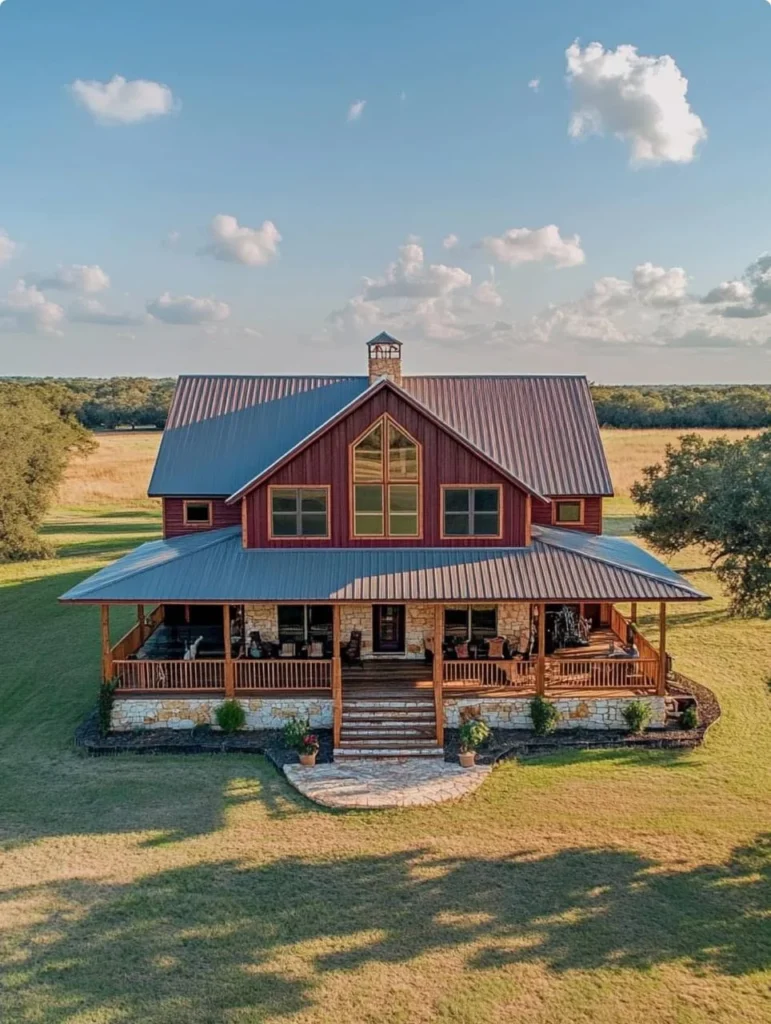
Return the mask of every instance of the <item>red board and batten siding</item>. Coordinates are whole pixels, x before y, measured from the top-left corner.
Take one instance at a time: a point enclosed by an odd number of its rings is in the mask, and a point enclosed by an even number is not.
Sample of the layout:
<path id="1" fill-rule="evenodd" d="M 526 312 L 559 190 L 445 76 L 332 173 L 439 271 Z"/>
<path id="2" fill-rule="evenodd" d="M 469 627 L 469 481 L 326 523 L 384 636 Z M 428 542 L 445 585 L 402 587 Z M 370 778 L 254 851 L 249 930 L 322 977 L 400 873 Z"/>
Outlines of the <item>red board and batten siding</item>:
<path id="1" fill-rule="evenodd" d="M 395 394 L 387 390 L 381 392 L 330 429 L 246 497 L 247 547 L 421 547 L 448 546 L 452 547 L 521 546 L 527 542 L 528 495 Z M 422 445 L 422 475 L 423 533 L 421 538 L 353 538 L 350 520 L 349 495 L 349 447 L 371 423 L 386 412 Z M 441 538 L 441 488 L 443 484 L 501 485 L 503 506 L 502 537 L 498 539 Z M 268 526 L 268 487 L 278 485 L 330 486 L 330 536 L 329 540 L 293 538 L 270 540 Z"/>
<path id="2" fill-rule="evenodd" d="M 241 502 L 234 505 L 227 505 L 224 498 L 214 498 L 208 499 L 192 498 L 191 501 L 199 501 L 210 500 L 212 505 L 212 524 L 186 524 L 184 520 L 184 498 L 163 498 L 163 534 L 165 538 L 169 538 L 214 529 L 220 529 L 241 524 Z"/>
<path id="3" fill-rule="evenodd" d="M 572 524 L 568 523 L 554 524 L 552 520 L 554 504 L 560 500 L 577 500 L 579 496 L 565 496 L 553 497 L 551 506 L 542 503 L 533 501 L 532 508 L 532 522 L 537 525 L 543 525 L 547 526 L 558 525 L 562 528 L 579 530 L 597 534 L 602 534 L 602 513 L 603 501 L 602 497 L 593 496 L 581 497 L 584 504 L 584 521 L 580 524 Z"/>

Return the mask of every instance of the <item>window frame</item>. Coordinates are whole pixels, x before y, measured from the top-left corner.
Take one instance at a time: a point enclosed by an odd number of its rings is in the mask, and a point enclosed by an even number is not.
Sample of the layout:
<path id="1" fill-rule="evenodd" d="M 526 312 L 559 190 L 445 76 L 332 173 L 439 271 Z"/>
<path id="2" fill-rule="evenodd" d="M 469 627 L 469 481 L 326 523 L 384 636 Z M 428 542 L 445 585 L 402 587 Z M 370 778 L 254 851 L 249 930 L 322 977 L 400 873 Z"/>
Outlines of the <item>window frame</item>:
<path id="1" fill-rule="evenodd" d="M 552 525 L 556 526 L 569 528 L 574 527 L 581 527 L 585 525 L 585 499 L 578 497 L 572 498 L 566 497 L 562 497 L 558 499 L 552 499 Z M 576 520 L 560 521 L 558 517 L 559 506 L 564 504 L 579 505 L 579 518 Z"/>
<path id="2" fill-rule="evenodd" d="M 319 485 L 306 484 L 297 485 L 287 484 L 268 485 L 267 494 L 267 506 L 268 538 L 272 541 L 302 541 L 309 542 L 331 540 L 331 485 Z M 275 534 L 273 527 L 273 492 L 279 490 L 300 492 L 304 490 L 319 491 L 324 491 L 326 498 L 326 529 L 324 534 Z M 300 506 L 295 514 L 300 525 L 303 510 Z"/>
<path id="3" fill-rule="evenodd" d="M 183 523 L 185 527 L 204 529 L 210 528 L 213 524 L 213 503 L 211 499 L 183 499 Z M 208 518 L 205 520 L 190 520 L 188 517 L 188 510 L 191 505 L 202 506 L 207 506 L 208 510 Z"/>
<path id="4" fill-rule="evenodd" d="M 334 625 L 334 610 L 333 605 L 320 602 L 303 603 L 287 602 L 276 602 L 276 636 L 280 644 L 281 641 L 280 609 L 285 608 L 298 608 L 302 609 L 302 613 L 303 625 L 302 626 L 303 634 L 300 642 L 306 644 L 311 642 L 312 631 L 310 626 L 311 608 L 322 607 L 329 608 L 332 613 L 332 617 L 327 631 L 329 640 L 332 640 Z"/>
<path id="5" fill-rule="evenodd" d="M 463 641 L 471 643 L 474 635 L 472 629 L 472 615 L 474 610 L 493 610 L 495 617 L 495 637 L 499 636 L 499 608 L 498 604 L 479 603 L 471 605 L 447 607 L 444 608 L 443 621 L 443 642 L 448 642 L 448 639 L 458 634 L 448 632 L 446 624 L 446 616 L 448 611 L 453 612 L 465 611 L 466 617 L 466 636 Z"/>
<path id="6" fill-rule="evenodd" d="M 473 540 L 488 541 L 503 540 L 504 525 L 504 490 L 502 484 L 442 484 L 440 491 L 440 506 L 439 510 L 440 522 L 440 536 L 442 540 L 451 540 L 457 542 Z M 445 528 L 445 493 L 451 490 L 498 490 L 498 534 L 447 534 Z M 474 516 L 473 511 L 470 507 L 469 515 Z"/>
<path id="7" fill-rule="evenodd" d="M 384 413 L 369 424 L 349 445 L 348 471 L 349 475 L 348 489 L 349 495 L 349 540 L 382 540 L 411 542 L 423 539 L 424 526 L 423 509 L 423 446 L 411 433 L 388 413 Z M 383 449 L 381 480 L 355 481 L 355 450 L 358 444 L 379 425 L 382 429 Z M 416 487 L 416 504 L 417 530 L 415 534 L 392 533 L 390 529 L 390 497 L 391 487 Z M 356 528 L 356 486 L 380 487 L 383 499 L 382 508 L 383 530 L 378 533 L 357 533 Z M 417 454 L 417 479 L 391 478 L 388 440 L 391 425 L 415 446 Z"/>

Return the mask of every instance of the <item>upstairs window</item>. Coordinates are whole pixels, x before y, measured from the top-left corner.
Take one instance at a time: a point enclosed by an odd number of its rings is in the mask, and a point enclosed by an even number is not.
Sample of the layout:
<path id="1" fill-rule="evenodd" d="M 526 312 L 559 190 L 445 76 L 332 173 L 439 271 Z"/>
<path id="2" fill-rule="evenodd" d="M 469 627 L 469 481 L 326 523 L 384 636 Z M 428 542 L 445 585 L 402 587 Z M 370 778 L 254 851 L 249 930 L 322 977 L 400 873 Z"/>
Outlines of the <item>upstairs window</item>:
<path id="1" fill-rule="evenodd" d="M 500 522 L 501 490 L 497 487 L 444 487 L 443 492 L 443 535 L 448 538 L 457 537 L 500 537 Z"/>
<path id="2" fill-rule="evenodd" d="M 185 525 L 205 527 L 212 525 L 212 503 L 209 501 L 184 501 L 184 521 Z"/>
<path id="3" fill-rule="evenodd" d="M 569 501 L 558 501 L 554 503 L 554 523 L 562 525 L 582 525 L 584 521 L 584 502 L 581 500 L 571 500 Z"/>
<path id="4" fill-rule="evenodd" d="M 327 538 L 329 534 L 328 527 L 328 493 L 326 488 L 295 488 L 275 487 L 270 489 L 271 523 L 271 538 L 303 537 Z"/>
<path id="5" fill-rule="evenodd" d="M 385 415 L 375 424 L 353 445 L 351 463 L 352 481 L 353 537 L 373 537 L 414 538 L 420 536 L 420 456 L 418 443 Z"/>

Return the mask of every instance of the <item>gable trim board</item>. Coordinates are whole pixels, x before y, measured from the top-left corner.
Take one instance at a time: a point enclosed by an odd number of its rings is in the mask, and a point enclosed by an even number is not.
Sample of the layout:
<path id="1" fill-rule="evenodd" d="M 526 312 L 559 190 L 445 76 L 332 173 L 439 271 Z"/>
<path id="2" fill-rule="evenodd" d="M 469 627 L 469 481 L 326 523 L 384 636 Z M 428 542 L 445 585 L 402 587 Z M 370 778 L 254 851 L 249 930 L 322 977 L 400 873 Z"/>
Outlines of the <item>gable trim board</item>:
<path id="1" fill-rule="evenodd" d="M 381 378 L 364 392 L 353 400 L 336 414 L 299 442 L 271 465 L 266 468 L 228 497 L 227 503 L 233 503 L 244 497 L 301 453 L 318 439 L 383 390 L 390 390 L 428 419 L 437 427 L 480 459 L 493 468 L 512 483 L 542 502 L 548 502 L 548 498 L 537 491 L 524 481 L 507 470 L 423 405 L 402 388 L 386 378 Z"/>

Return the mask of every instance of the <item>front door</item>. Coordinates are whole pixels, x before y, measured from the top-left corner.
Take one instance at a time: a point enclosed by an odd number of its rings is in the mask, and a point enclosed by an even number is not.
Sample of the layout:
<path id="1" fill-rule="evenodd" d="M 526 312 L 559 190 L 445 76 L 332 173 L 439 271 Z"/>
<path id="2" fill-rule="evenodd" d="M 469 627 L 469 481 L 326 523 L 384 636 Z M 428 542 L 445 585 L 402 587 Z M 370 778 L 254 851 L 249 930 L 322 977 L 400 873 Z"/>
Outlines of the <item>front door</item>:
<path id="1" fill-rule="evenodd" d="M 373 605 L 373 649 L 375 653 L 405 654 L 405 605 Z"/>

